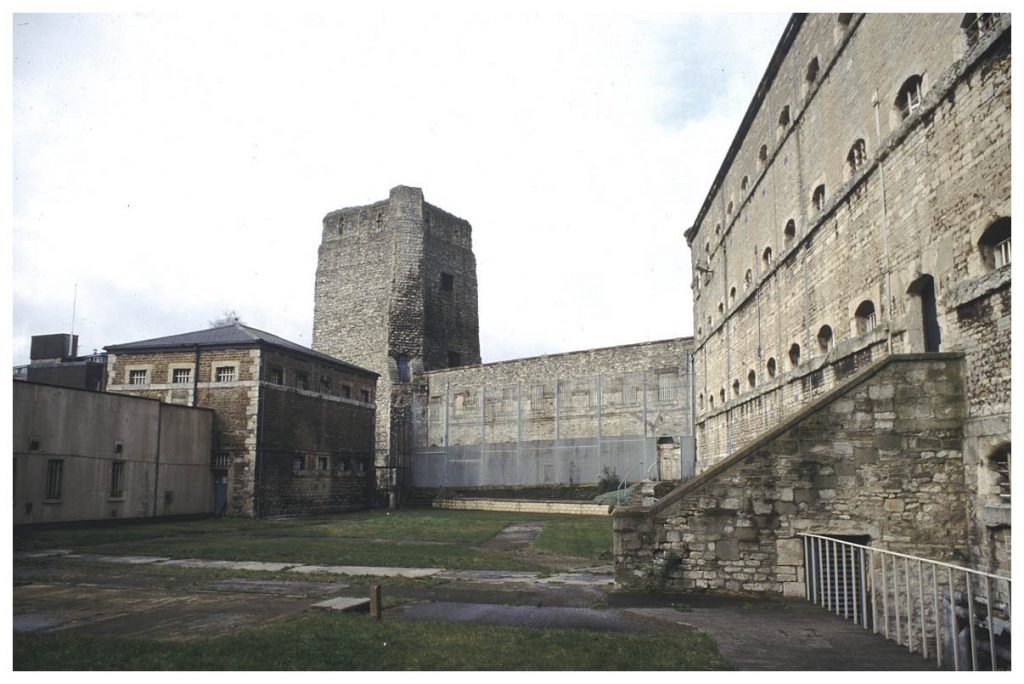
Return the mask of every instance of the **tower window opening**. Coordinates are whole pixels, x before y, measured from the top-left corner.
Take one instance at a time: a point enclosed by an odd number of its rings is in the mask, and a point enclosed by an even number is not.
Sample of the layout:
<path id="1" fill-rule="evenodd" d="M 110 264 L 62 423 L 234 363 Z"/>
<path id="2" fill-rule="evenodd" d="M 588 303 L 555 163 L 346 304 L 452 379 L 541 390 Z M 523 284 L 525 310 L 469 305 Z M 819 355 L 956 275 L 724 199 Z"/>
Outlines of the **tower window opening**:
<path id="1" fill-rule="evenodd" d="M 784 239 L 787 244 L 792 241 L 795 236 L 796 232 L 795 222 L 791 217 L 787 222 L 784 229 Z"/>
<path id="2" fill-rule="evenodd" d="M 857 308 L 855 314 L 855 322 L 858 335 L 864 335 L 874 330 L 876 326 L 876 313 L 874 303 L 869 300 L 864 300 Z"/>
<path id="3" fill-rule="evenodd" d="M 791 363 L 791 367 L 795 368 L 800 365 L 800 360 L 801 350 L 799 344 L 795 343 L 791 345 L 788 355 Z"/>
<path id="4" fill-rule="evenodd" d="M 966 13 L 961 23 L 961 28 L 963 29 L 968 47 L 972 47 L 979 42 L 982 37 L 995 27 L 1001 15 L 1000 13 Z"/>
<path id="5" fill-rule="evenodd" d="M 826 198 L 825 184 L 819 184 L 814 190 L 812 196 L 812 205 L 817 212 L 821 212 L 825 208 Z"/>
<path id="6" fill-rule="evenodd" d="M 770 357 L 767 361 L 766 368 L 769 378 L 775 378 L 777 371 L 777 365 L 774 357 Z"/>
<path id="7" fill-rule="evenodd" d="M 441 290 L 445 292 L 449 292 L 453 291 L 454 285 L 454 276 L 448 273 L 442 272 L 441 275 Z"/>
<path id="8" fill-rule="evenodd" d="M 1011 222 L 1009 217 L 1003 217 L 991 223 L 984 232 L 978 242 L 978 247 L 985 265 L 988 270 L 998 269 L 1011 264 Z"/>
<path id="9" fill-rule="evenodd" d="M 847 163 L 851 175 L 857 172 L 863 167 L 866 160 L 866 145 L 864 139 L 857 139 L 852 146 L 847 157 Z"/>
<path id="10" fill-rule="evenodd" d="M 922 79 L 920 75 L 913 75 L 904 82 L 895 101 L 895 108 L 899 112 L 901 119 L 906 119 L 921 106 L 922 98 Z"/>
<path id="11" fill-rule="evenodd" d="M 819 347 L 822 352 L 826 352 L 830 351 L 833 345 L 833 333 L 831 327 L 827 325 L 823 325 L 818 332 L 817 339 Z"/>

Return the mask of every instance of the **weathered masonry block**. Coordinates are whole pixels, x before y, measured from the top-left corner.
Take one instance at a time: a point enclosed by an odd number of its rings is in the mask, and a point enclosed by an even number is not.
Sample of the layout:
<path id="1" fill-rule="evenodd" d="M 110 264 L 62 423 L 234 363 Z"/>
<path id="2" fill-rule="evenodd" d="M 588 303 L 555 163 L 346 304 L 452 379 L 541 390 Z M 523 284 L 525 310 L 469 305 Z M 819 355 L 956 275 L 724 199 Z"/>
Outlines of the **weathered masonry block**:
<path id="1" fill-rule="evenodd" d="M 804 558 L 799 533 L 866 537 L 870 546 L 961 564 L 969 560 L 970 500 L 962 450 L 966 408 L 963 393 L 963 354 L 890 355 L 743 449 L 672 492 L 651 508 L 618 509 L 614 513 L 615 578 L 619 587 L 804 595 Z"/>

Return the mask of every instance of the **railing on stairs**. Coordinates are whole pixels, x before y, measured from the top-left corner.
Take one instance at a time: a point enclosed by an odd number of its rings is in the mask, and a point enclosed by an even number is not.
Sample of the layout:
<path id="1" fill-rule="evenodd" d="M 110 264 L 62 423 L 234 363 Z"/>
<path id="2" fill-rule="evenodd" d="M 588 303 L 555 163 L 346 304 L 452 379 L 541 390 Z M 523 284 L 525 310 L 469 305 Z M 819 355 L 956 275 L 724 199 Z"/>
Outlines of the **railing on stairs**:
<path id="1" fill-rule="evenodd" d="M 806 596 L 812 602 L 902 645 L 926 658 L 933 657 L 939 668 L 1009 670 L 1011 661 L 1010 640 L 1010 578 L 815 534 L 803 534 Z"/>

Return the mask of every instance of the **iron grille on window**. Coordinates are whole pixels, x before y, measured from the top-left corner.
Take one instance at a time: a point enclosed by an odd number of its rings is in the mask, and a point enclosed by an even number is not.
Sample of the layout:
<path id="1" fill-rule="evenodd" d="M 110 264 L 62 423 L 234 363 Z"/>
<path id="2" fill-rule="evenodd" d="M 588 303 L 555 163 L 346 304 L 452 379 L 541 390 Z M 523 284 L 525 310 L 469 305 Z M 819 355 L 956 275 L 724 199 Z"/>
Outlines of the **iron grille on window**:
<path id="1" fill-rule="evenodd" d="M 226 469 L 230 467 L 232 460 L 230 453 L 219 453 L 214 456 L 213 463 L 213 467 L 216 469 Z"/>
<path id="2" fill-rule="evenodd" d="M 122 497 L 124 493 L 123 488 L 124 461 L 113 461 L 111 470 L 110 498 L 118 498 Z"/>
<path id="3" fill-rule="evenodd" d="M 218 366 L 215 371 L 215 381 L 219 383 L 234 382 L 235 380 L 235 370 L 234 366 Z"/>
<path id="4" fill-rule="evenodd" d="M 147 384 L 147 370 L 129 370 L 129 385 L 140 385 Z"/>
<path id="5" fill-rule="evenodd" d="M 309 381 L 308 374 L 301 372 L 296 374 L 295 386 L 300 389 L 305 390 L 309 390 Z"/>
<path id="6" fill-rule="evenodd" d="M 174 368 L 172 374 L 172 384 L 188 384 L 191 380 L 191 368 Z"/>
<path id="7" fill-rule="evenodd" d="M 62 496 L 63 460 L 49 460 L 47 463 L 47 474 L 45 498 L 49 500 L 59 500 Z"/>
<path id="8" fill-rule="evenodd" d="M 980 38 L 990 31 L 997 24 L 1001 14 L 999 13 L 969 13 L 965 15 L 961 25 L 964 31 L 969 48 L 979 42 Z"/>

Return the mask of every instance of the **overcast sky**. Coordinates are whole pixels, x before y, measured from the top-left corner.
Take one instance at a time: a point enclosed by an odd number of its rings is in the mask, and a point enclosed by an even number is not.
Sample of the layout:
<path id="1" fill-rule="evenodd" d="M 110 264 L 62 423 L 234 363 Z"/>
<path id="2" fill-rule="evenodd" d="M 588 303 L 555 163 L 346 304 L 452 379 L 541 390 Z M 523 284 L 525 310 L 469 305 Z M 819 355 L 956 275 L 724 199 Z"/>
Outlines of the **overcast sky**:
<path id="1" fill-rule="evenodd" d="M 27 363 L 30 335 L 71 331 L 75 289 L 74 329 L 82 350 L 200 329 L 225 310 L 236 310 L 246 323 L 309 346 L 311 340 L 314 279 L 322 216 L 335 209 L 383 200 L 395 184 L 422 187 L 427 201 L 471 222 L 478 273 L 481 347 L 484 362 L 693 334 L 687 250 L 682 233 L 692 223 L 789 15 L 694 15 L 627 11 L 483 13 L 431 4 L 431 12 L 388 11 L 258 12 L 120 15 L 16 14 L 13 20 L 13 363 Z"/>

